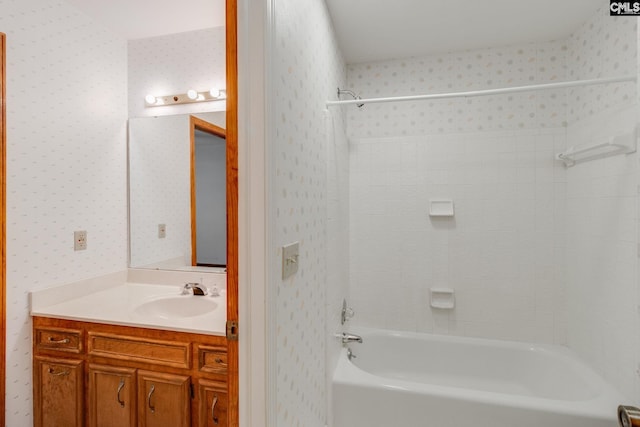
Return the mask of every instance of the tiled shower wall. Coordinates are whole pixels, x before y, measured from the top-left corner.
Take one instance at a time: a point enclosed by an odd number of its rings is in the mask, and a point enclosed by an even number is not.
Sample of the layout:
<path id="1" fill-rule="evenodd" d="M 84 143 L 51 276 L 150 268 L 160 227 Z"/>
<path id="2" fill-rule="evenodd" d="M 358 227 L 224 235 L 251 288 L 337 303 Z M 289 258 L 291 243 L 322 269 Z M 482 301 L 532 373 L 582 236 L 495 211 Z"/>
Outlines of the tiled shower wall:
<path id="1" fill-rule="evenodd" d="M 336 42 L 324 2 L 313 0 L 277 0 L 275 9 L 274 48 L 272 57 L 273 107 L 273 142 L 270 167 L 273 192 L 270 201 L 273 234 L 271 252 L 271 281 L 276 284 L 277 394 L 276 399 L 277 426 L 321 427 L 327 423 L 328 382 L 327 360 L 335 360 L 335 353 L 340 348 L 336 340 L 328 337 L 328 330 L 334 330 L 336 308 L 330 307 L 347 288 L 344 282 L 348 252 L 344 246 L 345 238 L 337 234 L 345 230 L 346 215 L 339 219 L 335 215 L 345 213 L 339 202 L 345 199 L 346 175 L 346 139 L 339 110 L 325 113 L 324 100 L 335 97 L 336 88 L 344 84 L 346 69 Z M 296 241 L 300 243 L 299 271 L 286 281 L 281 278 L 281 246 Z M 335 156 L 342 156 L 342 161 L 332 165 Z"/>
<path id="2" fill-rule="evenodd" d="M 357 314 L 353 324 L 384 328 L 472 336 L 563 343 L 565 339 L 564 280 L 559 268 L 564 251 L 563 219 L 566 174 L 564 168 L 554 160 L 554 153 L 565 147 L 565 91 L 546 91 L 498 96 L 372 105 L 349 109 L 351 226 L 351 299 Z M 486 89 L 566 80 L 567 42 L 559 41 L 501 48 L 495 48 L 380 63 L 349 66 L 349 85 L 363 97 Z M 448 287 L 455 289 L 456 309 L 449 311 L 429 307 L 429 288 Z M 452 198 L 455 205 L 455 218 L 429 218 L 429 199 Z"/>
<path id="3" fill-rule="evenodd" d="M 640 360 L 638 328 L 638 250 L 637 246 L 638 194 L 638 153 L 582 163 L 567 169 L 566 220 L 567 249 L 565 258 L 567 295 L 567 344 L 599 371 L 633 403 L 637 405 L 640 386 L 637 370 Z M 572 78 L 587 78 L 637 75 L 637 20 L 609 17 L 606 11 L 587 21 L 569 40 L 569 67 Z M 601 143 L 612 137 L 632 132 L 638 123 L 639 114 L 636 84 L 625 83 L 572 89 L 568 96 L 568 113 L 567 146 Z"/>
<path id="4" fill-rule="evenodd" d="M 561 166 L 554 163 L 552 154 L 564 148 L 564 130 L 528 130 L 370 139 L 351 141 L 351 301 L 356 311 L 354 324 L 390 329 L 543 342 L 564 342 L 564 296 L 561 272 L 554 267 L 563 254 L 564 239 L 561 233 L 564 204 L 565 173 Z M 456 307 L 453 311 L 429 308 L 429 291 L 430 287 L 449 287 L 455 289 Z M 455 218 L 429 218 L 429 199 L 452 198 L 455 203 Z"/>
<path id="5" fill-rule="evenodd" d="M 326 358 L 327 403 L 331 415 L 331 383 L 342 345 L 333 335 L 349 328 L 341 324 L 341 312 L 343 299 L 348 300 L 349 285 L 349 209 L 350 205 L 349 194 L 349 145 L 345 130 L 346 128 L 344 111 L 334 108 L 326 113 L 327 123 L 327 229 L 326 322 L 327 341 Z"/>
<path id="6" fill-rule="evenodd" d="M 123 270 L 127 265 L 126 139 L 127 95 L 126 40 L 117 38 L 62 0 L 0 0 L 0 30 L 7 34 L 7 314 L 7 365 L 6 426 L 14 427 L 32 426 L 31 343 L 28 292 L 34 290 Z M 81 252 L 73 252 L 73 230 L 88 230 L 88 250 Z"/>

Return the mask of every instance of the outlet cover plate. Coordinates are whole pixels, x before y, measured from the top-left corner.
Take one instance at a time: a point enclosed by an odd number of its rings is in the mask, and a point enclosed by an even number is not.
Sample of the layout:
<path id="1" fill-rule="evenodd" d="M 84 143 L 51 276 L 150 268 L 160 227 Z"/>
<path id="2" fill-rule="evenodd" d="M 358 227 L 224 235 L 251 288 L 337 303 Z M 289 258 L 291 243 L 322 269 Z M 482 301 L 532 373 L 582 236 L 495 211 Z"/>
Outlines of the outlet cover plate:
<path id="1" fill-rule="evenodd" d="M 82 250 L 86 250 L 87 248 L 87 233 L 84 229 L 80 231 L 74 231 L 74 250 L 77 251 Z"/>
<path id="2" fill-rule="evenodd" d="M 290 244 L 289 244 L 282 247 L 282 280 L 285 280 L 293 275 L 298 271 L 299 259 L 299 242 L 295 242 Z"/>

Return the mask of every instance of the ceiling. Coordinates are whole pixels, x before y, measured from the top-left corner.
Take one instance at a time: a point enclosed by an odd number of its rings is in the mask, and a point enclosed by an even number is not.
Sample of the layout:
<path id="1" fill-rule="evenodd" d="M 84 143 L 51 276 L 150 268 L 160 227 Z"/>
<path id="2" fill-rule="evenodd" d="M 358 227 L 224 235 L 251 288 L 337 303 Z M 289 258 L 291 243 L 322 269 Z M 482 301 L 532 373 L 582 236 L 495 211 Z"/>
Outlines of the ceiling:
<path id="1" fill-rule="evenodd" d="M 443 52 L 482 48 L 565 38 L 606 3 L 600 0 L 465 0 L 453 2 L 449 0 L 326 0 L 333 22 L 339 43 L 347 63 L 357 63 L 424 55 Z"/>
<path id="2" fill-rule="evenodd" d="M 455 2 L 448 0 L 326 0 L 346 63 L 357 63 L 425 55 L 429 54 L 558 39 L 566 37 L 603 5 L 603 0 L 463 0 Z M 225 25 L 225 0 L 66 0 L 125 39 L 144 38 L 221 26 Z"/>
<path id="3" fill-rule="evenodd" d="M 126 39 L 137 39 L 223 26 L 225 25 L 225 0 L 65 0 L 97 21 L 101 23 L 115 33 Z"/>

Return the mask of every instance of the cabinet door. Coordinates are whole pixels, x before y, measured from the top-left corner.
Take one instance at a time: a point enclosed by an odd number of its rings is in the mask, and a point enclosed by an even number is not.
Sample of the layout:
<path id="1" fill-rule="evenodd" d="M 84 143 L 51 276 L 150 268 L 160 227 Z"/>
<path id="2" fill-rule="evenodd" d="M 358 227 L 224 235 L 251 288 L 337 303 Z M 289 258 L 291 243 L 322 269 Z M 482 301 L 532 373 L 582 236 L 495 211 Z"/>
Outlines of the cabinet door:
<path id="1" fill-rule="evenodd" d="M 59 359 L 36 356 L 34 360 L 34 427 L 83 427 L 83 362 L 79 360 Z"/>
<path id="2" fill-rule="evenodd" d="M 199 420 L 198 427 L 228 427 L 227 416 L 227 388 L 226 383 L 206 380 L 200 380 L 198 384 L 199 397 Z"/>
<path id="3" fill-rule="evenodd" d="M 190 418 L 190 386 L 191 382 L 189 376 L 166 374 L 148 371 L 138 371 L 138 399 L 139 427 L 189 427 L 191 423 Z"/>
<path id="4" fill-rule="evenodd" d="M 89 368 L 89 427 L 136 427 L 136 408 L 136 369 L 97 365 L 91 364 Z"/>

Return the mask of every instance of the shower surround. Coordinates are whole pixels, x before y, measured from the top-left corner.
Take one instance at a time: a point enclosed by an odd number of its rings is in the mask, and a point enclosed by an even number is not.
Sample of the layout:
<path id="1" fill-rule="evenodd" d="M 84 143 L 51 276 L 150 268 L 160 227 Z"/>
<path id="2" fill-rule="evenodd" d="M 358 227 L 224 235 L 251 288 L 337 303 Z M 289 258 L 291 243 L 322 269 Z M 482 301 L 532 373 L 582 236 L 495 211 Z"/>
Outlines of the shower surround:
<path id="1" fill-rule="evenodd" d="M 630 399 L 640 389 L 636 369 L 639 346 L 632 329 L 637 323 L 638 280 L 636 271 L 637 211 L 637 154 L 618 156 L 566 168 L 553 157 L 569 146 L 593 144 L 632 130 L 638 118 L 636 86 L 632 82 L 474 98 L 365 105 L 364 109 L 348 108 L 347 130 L 350 140 L 350 302 L 358 313 L 353 322 L 359 326 L 466 336 L 518 340 L 569 345 Z M 637 75 L 637 22 L 608 16 L 601 10 L 564 40 L 453 53 L 375 63 L 348 65 L 348 87 L 364 98 L 465 91 L 585 79 Z M 449 311 L 429 308 L 429 288 L 444 286 L 456 290 L 456 309 Z M 454 218 L 429 218 L 427 201 L 434 198 L 453 198 L 456 212 Z M 618 352 L 617 348 L 631 348 L 629 355 Z"/>

